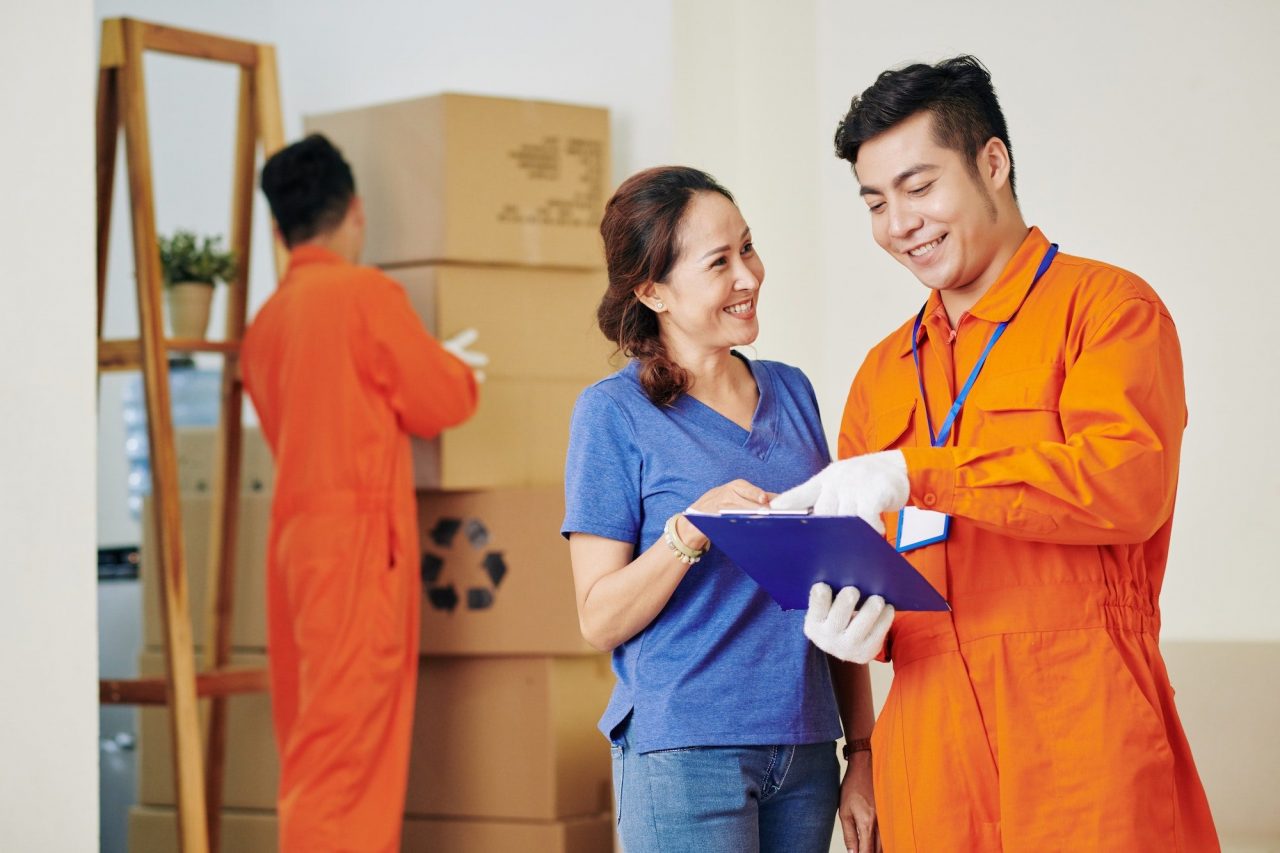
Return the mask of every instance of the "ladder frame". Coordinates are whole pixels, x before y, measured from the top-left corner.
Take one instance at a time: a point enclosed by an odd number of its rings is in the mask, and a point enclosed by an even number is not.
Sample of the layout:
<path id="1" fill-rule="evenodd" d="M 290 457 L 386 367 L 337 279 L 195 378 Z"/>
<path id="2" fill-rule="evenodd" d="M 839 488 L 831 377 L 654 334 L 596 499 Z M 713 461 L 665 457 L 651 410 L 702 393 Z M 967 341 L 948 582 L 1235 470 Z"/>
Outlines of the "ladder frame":
<path id="1" fill-rule="evenodd" d="M 141 369 L 145 386 L 153 486 L 152 512 L 158 553 L 146 556 L 160 587 L 166 664 L 164 677 L 100 681 L 100 702 L 108 704 L 167 705 L 170 710 L 179 846 L 184 853 L 206 853 L 220 849 L 220 820 L 226 739 L 226 697 L 268 690 L 267 670 L 230 667 L 230 633 L 239 502 L 243 388 L 239 373 L 240 346 L 246 324 L 248 279 L 257 148 L 261 144 L 264 159 L 284 145 L 274 47 L 237 40 L 125 18 L 103 21 L 97 104 L 97 328 L 99 372 Z M 229 285 L 226 332 L 222 341 L 165 338 L 162 303 L 163 281 L 157 239 L 143 61 L 147 51 L 238 65 L 240 70 L 230 245 L 237 258 L 236 277 Z M 204 640 L 203 672 L 197 673 L 184 552 L 169 382 L 168 354 L 172 351 L 221 353 L 224 357 L 219 428 L 215 444 L 207 570 L 209 610 Z M 137 340 L 103 340 L 108 252 L 118 138 L 124 131 L 140 334 Z M 207 754 L 202 761 L 200 699 L 209 698 Z M 278 276 L 288 257 L 279 241 L 273 243 Z"/>

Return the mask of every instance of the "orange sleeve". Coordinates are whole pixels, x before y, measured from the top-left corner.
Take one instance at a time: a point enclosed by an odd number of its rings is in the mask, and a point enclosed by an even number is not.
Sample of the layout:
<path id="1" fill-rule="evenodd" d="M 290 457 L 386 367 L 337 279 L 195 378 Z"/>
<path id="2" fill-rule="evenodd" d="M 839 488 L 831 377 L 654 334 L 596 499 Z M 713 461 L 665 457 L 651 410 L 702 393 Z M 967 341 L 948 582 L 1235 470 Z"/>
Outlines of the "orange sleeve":
<path id="1" fill-rule="evenodd" d="M 866 430 L 866 414 L 870 409 L 866 378 L 872 359 L 870 355 L 864 361 L 852 383 L 842 415 L 841 426 L 837 441 L 837 459 L 841 460 L 869 452 Z"/>
<path id="2" fill-rule="evenodd" d="M 368 376 L 383 391 L 405 430 L 420 437 L 432 437 L 444 429 L 461 423 L 474 413 L 478 400 L 477 385 L 471 369 L 450 353 L 426 330 L 400 285 L 379 273 L 373 272 L 367 286 L 367 297 L 360 302 L 364 314 L 365 338 L 361 359 Z"/>
<path id="3" fill-rule="evenodd" d="M 977 447 L 903 448 L 910 476 L 912 504 L 943 511 L 1017 538 L 1067 544 L 1119 544 L 1144 542 L 1160 528 L 1172 512 L 1186 412 L 1180 347 L 1173 321 L 1158 302 L 1134 296 L 1114 307 L 1088 336 L 1075 362 L 1068 365 L 1058 405 L 1064 441 L 1036 441 L 996 450 Z"/>

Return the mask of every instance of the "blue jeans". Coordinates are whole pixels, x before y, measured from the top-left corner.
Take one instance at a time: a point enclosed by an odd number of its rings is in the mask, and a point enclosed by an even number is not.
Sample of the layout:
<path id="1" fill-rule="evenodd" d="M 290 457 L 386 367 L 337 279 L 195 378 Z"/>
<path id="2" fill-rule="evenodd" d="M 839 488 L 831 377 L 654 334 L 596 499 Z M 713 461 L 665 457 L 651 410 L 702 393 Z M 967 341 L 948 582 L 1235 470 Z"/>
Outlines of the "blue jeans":
<path id="1" fill-rule="evenodd" d="M 627 744 L 625 728 L 612 744 L 614 792 L 618 810 L 618 830 L 625 853 L 828 853 L 839 802 L 839 771 L 834 742 L 800 745 L 684 748 L 638 754 Z"/>

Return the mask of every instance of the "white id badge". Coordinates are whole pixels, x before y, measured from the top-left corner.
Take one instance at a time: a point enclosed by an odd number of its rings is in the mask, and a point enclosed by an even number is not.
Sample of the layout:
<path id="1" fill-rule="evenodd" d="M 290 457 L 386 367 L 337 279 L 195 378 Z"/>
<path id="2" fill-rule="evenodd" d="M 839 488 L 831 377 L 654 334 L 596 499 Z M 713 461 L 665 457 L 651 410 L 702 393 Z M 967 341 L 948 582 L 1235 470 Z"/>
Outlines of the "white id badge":
<path id="1" fill-rule="evenodd" d="M 943 513 L 920 509 L 909 505 L 899 513 L 896 546 L 897 552 L 905 552 L 947 540 L 949 532 L 950 515 Z"/>

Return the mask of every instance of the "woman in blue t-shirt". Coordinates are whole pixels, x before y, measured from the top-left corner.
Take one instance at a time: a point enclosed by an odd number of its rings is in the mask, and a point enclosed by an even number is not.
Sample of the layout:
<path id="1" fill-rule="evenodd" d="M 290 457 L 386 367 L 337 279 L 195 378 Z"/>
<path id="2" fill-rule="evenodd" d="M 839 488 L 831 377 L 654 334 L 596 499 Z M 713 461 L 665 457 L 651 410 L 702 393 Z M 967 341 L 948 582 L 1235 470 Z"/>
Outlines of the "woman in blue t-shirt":
<path id="1" fill-rule="evenodd" d="M 612 652 L 618 683 L 599 726 L 612 743 L 620 836 L 628 853 L 655 851 L 827 851 L 838 806 L 845 821 L 858 826 L 859 849 L 871 851 L 874 810 L 867 738 L 873 725 L 869 681 L 864 665 L 833 664 L 803 636 L 804 613 L 783 611 L 684 517 L 683 512 L 762 507 L 777 493 L 819 472 L 830 461 L 812 386 L 799 370 L 779 363 L 749 360 L 731 349 L 754 342 L 758 334 L 757 310 L 764 270 L 748 228 L 730 193 L 701 171 L 667 166 L 644 171 L 625 181 L 608 204 L 601 224 L 610 282 L 598 312 L 599 328 L 632 360 L 624 369 L 584 390 L 574 411 L 566 470 L 566 517 L 561 531 L 569 537 L 580 624 L 588 642 Z M 890 620 L 873 618 L 883 602 L 875 602 L 848 626 L 878 646 Z M 841 734 L 841 709 L 853 754 L 842 787 L 833 743 Z M 839 711 L 831 680 L 834 672 L 843 700 Z"/>

